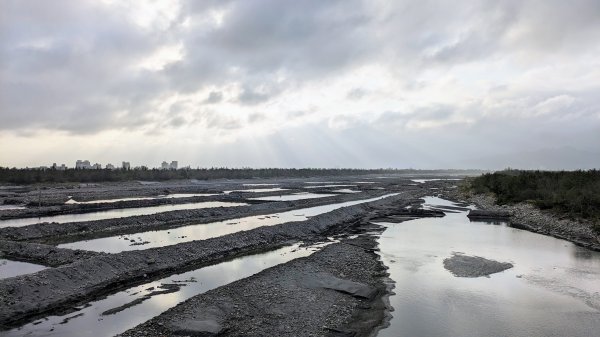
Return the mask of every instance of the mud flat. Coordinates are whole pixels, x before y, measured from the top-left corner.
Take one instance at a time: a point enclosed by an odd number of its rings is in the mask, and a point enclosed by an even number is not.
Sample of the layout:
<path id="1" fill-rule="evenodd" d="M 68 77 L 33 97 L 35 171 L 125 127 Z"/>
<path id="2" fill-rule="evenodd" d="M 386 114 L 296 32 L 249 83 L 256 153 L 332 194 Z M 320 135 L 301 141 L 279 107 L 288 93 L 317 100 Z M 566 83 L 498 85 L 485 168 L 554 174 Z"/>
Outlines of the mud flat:
<path id="1" fill-rule="evenodd" d="M 372 237 L 363 236 L 358 238 L 332 244 L 308 257 L 298 259 L 263 271 L 252 276 L 194 297 L 156 317 L 120 335 L 125 337 L 186 335 L 191 336 L 368 336 L 383 322 L 386 307 L 382 299 L 385 289 L 382 279 L 386 270 L 375 253 L 376 243 Z"/>
<path id="2" fill-rule="evenodd" d="M 206 240 L 189 242 L 165 247 L 136 251 L 129 251 L 117 254 L 101 254 L 60 267 L 43 270 L 34 274 L 15 277 L 0 281 L 0 326 L 12 326 L 50 312 L 71 307 L 107 293 L 116 291 L 125 286 L 159 277 L 180 270 L 216 263 L 225 259 L 264 250 L 271 249 L 302 240 L 310 240 L 335 231 L 341 231 L 377 214 L 381 210 L 389 212 L 396 208 L 405 208 L 419 193 L 406 193 L 380 200 L 339 209 L 299 222 L 291 222 L 269 227 L 264 227 Z"/>

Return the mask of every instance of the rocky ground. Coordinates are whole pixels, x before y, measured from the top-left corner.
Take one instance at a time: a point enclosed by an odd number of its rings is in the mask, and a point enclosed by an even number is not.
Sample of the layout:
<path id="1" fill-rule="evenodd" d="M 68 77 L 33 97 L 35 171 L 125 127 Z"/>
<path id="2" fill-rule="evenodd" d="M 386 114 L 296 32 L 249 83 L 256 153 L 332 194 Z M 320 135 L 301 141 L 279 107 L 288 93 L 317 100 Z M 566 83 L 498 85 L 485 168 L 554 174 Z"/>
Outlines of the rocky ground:
<path id="1" fill-rule="evenodd" d="M 513 267 L 512 263 L 500 262 L 476 256 L 471 256 L 455 253 L 449 258 L 444 259 L 443 263 L 445 268 L 457 277 L 469 277 L 471 278 L 485 276 L 500 272 Z"/>
<path id="2" fill-rule="evenodd" d="M 101 254 L 77 261 L 59 268 L 50 268 L 31 275 L 24 275 L 0 281 L 0 325 L 10 325 L 29 320 L 42 314 L 71 307 L 101 295 L 141 281 L 146 282 L 173 272 L 215 263 L 237 256 L 274 248 L 294 242 L 313 239 L 336 230 L 346 231 L 348 227 L 374 216 L 386 215 L 413 203 L 415 198 L 422 196 L 424 192 L 413 191 L 369 203 L 338 209 L 301 222 L 293 222 L 241 232 L 206 240 L 189 242 L 170 246 L 137 251 L 129 251 L 116 254 Z"/>
<path id="3" fill-rule="evenodd" d="M 280 202 L 260 202 L 238 207 L 174 211 L 151 215 L 72 223 L 46 223 L 14 228 L 0 228 L 0 257 L 39 263 L 51 267 L 36 273 L 0 280 L 0 329 L 17 326 L 43 316 L 71 311 L 74 307 L 129 287 L 186 271 L 299 242 L 319 242 L 332 235 L 353 233 L 373 218 L 402 219 L 441 215 L 439 211 L 420 211 L 415 208 L 423 196 L 438 193 L 445 185 L 439 182 L 416 184 L 404 178 L 373 179 L 373 184 L 356 185 L 360 193 L 339 194 L 331 197 Z M 267 335 L 368 336 L 382 321 L 385 309 L 382 300 L 384 270 L 374 251 L 374 241 L 370 236 L 363 236 L 333 244 L 312 256 L 277 266 L 251 277 L 195 297 L 144 325 L 130 331 L 125 335 L 160 335 L 177 333 L 199 335 L 217 331 L 225 335 L 263 336 Z M 182 243 L 169 246 L 111 254 L 56 248 L 56 244 L 71 241 L 212 222 L 382 196 L 391 193 L 400 193 L 382 200 L 342 208 L 301 221 L 258 228 L 209 239 Z M 153 206 L 167 202 L 159 199 L 90 205 L 64 205 L 65 198 L 75 195 L 77 200 L 92 200 L 173 193 L 221 193 L 217 196 L 169 199 L 168 203 L 185 203 L 211 200 L 244 201 L 249 197 L 284 194 L 280 192 L 262 194 L 236 193 L 225 195 L 221 192 L 241 188 L 267 188 L 273 186 L 244 186 L 248 181 L 223 181 L 200 183 L 188 182 L 106 184 L 50 187 L 41 191 L 44 201 L 41 208 L 0 211 L 0 216 L 5 218 L 88 212 L 103 209 Z M 3 189 L 0 198 L 3 203 L 33 203 L 40 194 L 34 187 L 20 189 Z M 282 179 L 251 183 L 276 183 L 288 189 L 285 193 L 309 192 L 330 193 L 333 188 L 306 189 L 305 180 Z M 346 178 L 342 182 L 350 184 L 365 178 Z"/>
<path id="4" fill-rule="evenodd" d="M 391 192 L 382 190 L 374 190 L 361 193 L 342 194 L 330 197 L 278 202 L 266 202 L 245 206 L 196 209 L 171 211 L 148 215 L 134 216 L 111 219 L 79 222 L 61 223 L 43 223 L 20 227 L 14 227 L 0 228 L 0 239 L 56 244 L 94 238 L 179 227 L 191 224 L 197 224 L 220 221 L 241 217 L 287 211 L 296 209 L 370 198 L 385 195 Z"/>
<path id="5" fill-rule="evenodd" d="M 384 267 L 374 252 L 376 244 L 372 236 L 362 236 L 330 245 L 308 257 L 299 259 L 265 270 L 258 274 L 194 297 L 143 324 L 122 334 L 122 337 L 187 335 L 194 336 L 368 336 L 383 322 L 386 308 L 383 299 L 386 290 L 381 278 L 386 275 Z"/>

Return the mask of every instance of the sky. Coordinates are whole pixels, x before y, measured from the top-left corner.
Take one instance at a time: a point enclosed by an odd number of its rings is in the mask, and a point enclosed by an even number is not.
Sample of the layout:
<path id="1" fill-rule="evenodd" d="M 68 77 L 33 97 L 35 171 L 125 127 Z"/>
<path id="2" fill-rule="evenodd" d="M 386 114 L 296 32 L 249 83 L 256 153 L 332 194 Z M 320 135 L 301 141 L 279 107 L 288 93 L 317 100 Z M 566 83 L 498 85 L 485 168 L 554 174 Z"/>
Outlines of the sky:
<path id="1" fill-rule="evenodd" d="M 132 165 L 159 166 L 162 161 L 179 160 L 180 166 L 205 167 L 236 167 L 477 168 L 583 169 L 600 167 L 600 0 L 409 1 L 353 0 L 166 0 L 162 1 L 114 0 L 95 1 L 73 0 L 2 0 L 0 7 L 0 166 L 17 167 L 63 164 L 72 167 L 78 158 L 103 164 L 130 161 Z"/>

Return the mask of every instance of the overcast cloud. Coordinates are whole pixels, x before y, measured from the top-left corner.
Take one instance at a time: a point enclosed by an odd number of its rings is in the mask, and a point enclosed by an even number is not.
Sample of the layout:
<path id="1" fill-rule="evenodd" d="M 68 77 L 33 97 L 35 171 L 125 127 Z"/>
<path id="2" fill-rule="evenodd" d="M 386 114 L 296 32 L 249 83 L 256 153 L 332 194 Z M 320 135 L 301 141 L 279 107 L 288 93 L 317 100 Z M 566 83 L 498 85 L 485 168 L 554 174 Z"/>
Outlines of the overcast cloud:
<path id="1" fill-rule="evenodd" d="M 0 166 L 40 166 L 57 162 L 72 165 L 77 158 L 103 163 L 130 160 L 135 165 L 156 165 L 165 159 L 193 166 L 271 166 L 467 168 L 600 168 L 600 1 L 594 0 L 419 1 L 293 0 L 159 1 L 6 0 L 0 3 Z"/>

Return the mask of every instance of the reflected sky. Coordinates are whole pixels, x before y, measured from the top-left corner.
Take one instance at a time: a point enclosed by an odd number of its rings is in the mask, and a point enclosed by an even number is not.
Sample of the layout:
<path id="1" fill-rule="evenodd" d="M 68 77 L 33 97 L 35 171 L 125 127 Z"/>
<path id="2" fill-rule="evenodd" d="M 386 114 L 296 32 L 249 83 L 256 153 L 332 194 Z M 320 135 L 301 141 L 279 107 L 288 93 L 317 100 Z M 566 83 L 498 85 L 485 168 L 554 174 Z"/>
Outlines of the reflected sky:
<path id="1" fill-rule="evenodd" d="M 248 205 L 244 203 L 224 202 L 214 201 L 207 202 L 189 203 L 183 204 L 163 205 L 147 207 L 116 209 L 78 214 L 70 214 L 32 218 L 13 219 L 3 220 L 0 221 L 0 228 L 9 227 L 20 227 L 37 223 L 46 222 L 56 222 L 61 223 L 87 221 L 101 220 L 124 217 L 133 216 L 147 215 L 170 211 L 208 208 L 217 207 L 230 207 Z"/>
<path id="2" fill-rule="evenodd" d="M 297 244 L 265 253 L 246 256 L 229 261 L 180 274 L 172 275 L 163 279 L 136 286 L 109 296 L 103 299 L 89 303 L 89 306 L 70 314 L 59 316 L 50 316 L 43 318 L 17 329 L 5 332 L 0 332 L 1 336 L 28 336 L 95 337 L 112 336 L 125 331 L 156 316 L 170 308 L 194 296 L 224 285 L 255 274 L 267 268 L 301 257 L 311 255 L 315 250 L 314 246 L 301 248 Z M 177 283 L 183 285 L 178 292 L 156 295 L 134 306 L 111 315 L 101 315 L 105 311 L 123 305 L 150 293 L 153 286 L 156 291 L 160 285 Z"/>
<path id="3" fill-rule="evenodd" d="M 360 193 L 360 191 L 356 190 L 354 190 L 346 188 L 347 189 L 342 189 L 332 190 L 332 192 L 341 193 Z"/>
<path id="4" fill-rule="evenodd" d="M 252 216 L 210 223 L 193 225 L 165 230 L 142 232 L 129 235 L 122 235 L 62 244 L 57 247 L 63 248 L 89 250 L 101 252 L 116 253 L 123 251 L 138 250 L 160 247 L 198 240 L 202 240 L 265 226 L 271 226 L 292 221 L 304 221 L 310 217 L 328 212 L 339 208 L 377 200 L 394 194 L 379 197 L 298 209 L 284 212 L 265 215 Z"/>
<path id="5" fill-rule="evenodd" d="M 464 179 L 452 178 L 433 178 L 431 179 L 411 179 L 411 181 L 418 183 L 424 183 L 430 181 L 459 181 Z"/>
<path id="6" fill-rule="evenodd" d="M 383 223 L 387 228 L 379 238 L 382 258 L 395 285 L 390 301 L 394 309 L 390 327 L 381 331 L 378 336 L 390 337 L 407 336 L 413 337 L 426 336 L 557 336 L 586 337 L 596 335 L 600 324 L 600 253 L 587 250 L 562 240 L 500 225 L 493 225 L 469 221 L 465 212 L 448 214 L 443 218 L 430 218 L 414 220 L 396 224 Z M 443 260 L 451 255 L 454 251 L 514 264 L 513 268 L 486 278 L 456 278 L 443 267 Z M 439 199 L 427 198 L 426 203 L 431 205 L 440 204 Z"/>
<path id="7" fill-rule="evenodd" d="M 318 198 L 334 196 L 337 194 L 320 194 L 304 192 L 302 193 L 296 193 L 287 195 L 273 196 L 254 198 L 248 198 L 248 200 L 269 201 L 283 201 L 300 200 Z"/>
<path id="8" fill-rule="evenodd" d="M 287 191 L 288 189 L 281 188 L 277 187 L 278 188 L 263 188 L 251 189 L 247 189 L 231 190 L 223 191 L 223 193 L 228 194 L 232 192 L 242 192 L 261 193 L 271 192 L 282 191 Z"/>
<path id="9" fill-rule="evenodd" d="M 21 209 L 25 209 L 26 207 L 22 205 L 0 205 L 0 210 L 8 210 Z"/>
<path id="10" fill-rule="evenodd" d="M 84 201 L 77 201 L 73 199 L 68 200 L 65 204 L 85 204 L 108 203 L 113 203 L 123 201 L 146 200 L 164 199 L 179 198 L 193 197 L 206 196 L 213 196 L 219 194 L 197 193 L 174 193 L 176 194 L 161 195 L 146 197 L 131 197 L 121 198 L 107 199 Z"/>
<path id="11" fill-rule="evenodd" d="M 20 275 L 28 274 L 36 272 L 47 268 L 47 267 L 40 265 L 25 262 L 8 260 L 4 259 L 0 259 L 0 279 L 3 279 Z"/>
<path id="12" fill-rule="evenodd" d="M 357 187 L 357 185 L 345 184 L 331 184 L 329 185 L 308 186 L 303 188 L 310 189 L 322 188 L 339 187 Z"/>

